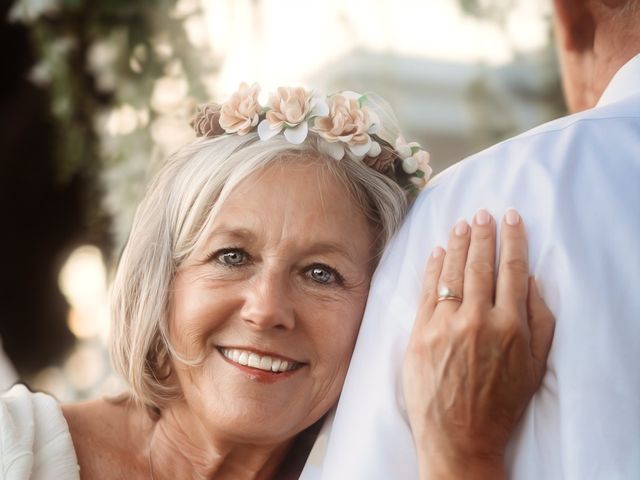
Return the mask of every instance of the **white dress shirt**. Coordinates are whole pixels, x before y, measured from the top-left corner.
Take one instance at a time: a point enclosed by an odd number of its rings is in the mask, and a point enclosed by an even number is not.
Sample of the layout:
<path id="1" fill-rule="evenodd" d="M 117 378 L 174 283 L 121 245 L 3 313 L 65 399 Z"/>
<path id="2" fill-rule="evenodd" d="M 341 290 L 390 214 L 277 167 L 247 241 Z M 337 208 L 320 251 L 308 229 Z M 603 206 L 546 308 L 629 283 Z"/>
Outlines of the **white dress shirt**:
<path id="1" fill-rule="evenodd" d="M 531 401 L 509 446 L 507 458 L 509 478 L 521 480 L 586 479 L 640 479 L 640 54 L 616 73 L 596 108 L 550 122 L 471 157 L 441 173 L 418 199 L 403 227 L 384 256 L 374 278 L 365 315 L 350 368 L 333 423 L 328 422 L 302 478 L 381 480 L 417 478 L 416 453 L 403 405 L 400 368 L 415 316 L 424 265 L 433 247 L 446 244 L 447 234 L 460 216 L 470 221 L 478 208 L 485 207 L 499 220 L 509 206 L 517 208 L 524 218 L 529 240 L 531 273 L 539 279 L 544 298 L 556 318 L 555 336 L 543 385 Z"/>

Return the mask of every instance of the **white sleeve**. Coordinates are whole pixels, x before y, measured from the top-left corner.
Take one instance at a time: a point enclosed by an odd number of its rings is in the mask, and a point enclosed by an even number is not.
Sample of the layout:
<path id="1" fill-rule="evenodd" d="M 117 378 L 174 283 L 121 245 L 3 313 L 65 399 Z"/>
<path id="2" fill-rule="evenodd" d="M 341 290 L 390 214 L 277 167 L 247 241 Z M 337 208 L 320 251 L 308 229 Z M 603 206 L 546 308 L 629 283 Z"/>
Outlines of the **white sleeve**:
<path id="1" fill-rule="evenodd" d="M 73 445 L 66 421 L 57 402 L 53 397 L 40 393 L 32 393 L 24 385 L 16 385 L 0 397 L 0 478 L 7 480 L 79 480 L 79 469 Z"/>

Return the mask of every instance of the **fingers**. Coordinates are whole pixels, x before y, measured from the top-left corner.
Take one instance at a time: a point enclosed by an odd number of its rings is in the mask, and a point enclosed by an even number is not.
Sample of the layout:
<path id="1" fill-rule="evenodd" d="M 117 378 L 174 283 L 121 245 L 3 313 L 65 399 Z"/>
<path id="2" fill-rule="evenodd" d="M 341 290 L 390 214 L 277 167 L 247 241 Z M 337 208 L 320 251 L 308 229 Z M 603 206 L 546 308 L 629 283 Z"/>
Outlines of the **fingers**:
<path id="1" fill-rule="evenodd" d="M 536 365 L 538 372 L 539 380 L 541 380 L 545 370 L 547 358 L 551 347 L 555 326 L 555 319 L 551 311 L 549 310 L 541 296 L 534 278 L 530 276 L 529 281 L 529 293 L 527 301 L 527 314 L 531 338 L 530 343 L 531 353 Z"/>
<path id="2" fill-rule="evenodd" d="M 508 209 L 502 222 L 500 241 L 501 239 L 499 266 L 496 288 L 495 306 L 516 313 L 524 320 L 526 313 L 526 303 L 528 288 L 528 250 L 524 224 L 519 214 L 513 209 Z"/>
<path id="3" fill-rule="evenodd" d="M 471 237 L 464 275 L 464 302 L 474 303 L 481 306 L 493 306 L 496 237 L 495 230 L 495 223 L 487 210 L 481 209 L 475 215 L 471 232 Z"/>
<path id="4" fill-rule="evenodd" d="M 462 219 L 457 222 L 450 235 L 448 242 L 447 251 L 438 284 L 438 289 L 445 287 L 449 289 L 455 296 L 461 297 L 463 293 L 464 281 L 464 272 L 470 240 L 470 228 L 466 220 Z M 439 304 L 446 307 L 456 311 L 459 306 L 459 302 L 455 301 L 444 301 Z"/>
<path id="5" fill-rule="evenodd" d="M 432 315 L 436 305 L 437 299 L 437 293 L 438 283 L 441 273 L 444 260 L 446 254 L 444 248 L 437 246 L 432 252 L 427 261 L 423 282 L 422 297 L 419 314 L 419 318 L 428 322 Z"/>

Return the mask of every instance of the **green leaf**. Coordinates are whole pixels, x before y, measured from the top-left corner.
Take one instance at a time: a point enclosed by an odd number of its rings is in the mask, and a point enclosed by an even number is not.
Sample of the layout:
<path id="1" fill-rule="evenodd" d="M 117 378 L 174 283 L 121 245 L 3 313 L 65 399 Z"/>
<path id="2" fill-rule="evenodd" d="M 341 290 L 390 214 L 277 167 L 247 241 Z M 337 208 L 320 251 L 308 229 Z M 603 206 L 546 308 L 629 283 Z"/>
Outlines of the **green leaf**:
<path id="1" fill-rule="evenodd" d="M 413 174 L 413 175 L 418 178 L 423 178 L 425 176 L 425 172 L 419 169 Z"/>

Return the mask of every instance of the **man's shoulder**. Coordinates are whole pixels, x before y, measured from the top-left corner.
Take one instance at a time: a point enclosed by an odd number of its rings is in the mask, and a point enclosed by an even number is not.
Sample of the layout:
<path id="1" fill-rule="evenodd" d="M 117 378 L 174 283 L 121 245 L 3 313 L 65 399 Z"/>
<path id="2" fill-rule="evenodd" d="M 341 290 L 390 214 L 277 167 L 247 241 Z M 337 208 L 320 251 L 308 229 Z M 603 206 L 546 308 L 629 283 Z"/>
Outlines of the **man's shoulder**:
<path id="1" fill-rule="evenodd" d="M 562 117 L 531 129 L 521 134 L 496 144 L 457 163 L 434 178 L 430 190 L 437 191 L 449 185 L 454 186 L 461 180 L 468 187 L 469 183 L 478 184 L 489 182 L 499 187 L 502 183 L 498 179 L 508 176 L 513 180 L 520 176 L 528 177 L 533 171 L 536 175 L 547 173 L 549 178 L 553 179 L 558 171 L 569 164 L 571 168 L 585 167 L 595 162 L 602 163 L 604 172 L 628 167 L 624 162 L 635 162 L 635 166 L 639 167 L 640 157 L 634 154 L 640 146 L 640 94 L 624 101 Z M 607 163 L 608 157 L 615 157 L 616 162 Z"/>
<path id="2" fill-rule="evenodd" d="M 637 125 L 640 120 L 640 95 L 612 104 L 595 108 L 562 117 L 545 123 L 499 143 L 468 158 L 469 161 L 478 158 L 488 159 L 505 151 L 510 151 L 515 147 L 520 148 L 528 146 L 546 149 L 555 146 L 555 142 L 561 142 L 568 138 L 574 138 L 578 136 L 586 136 L 583 140 L 592 143 L 609 139 L 601 135 L 592 136 L 591 133 L 596 130 L 602 131 L 611 128 L 610 134 L 615 135 L 618 126 L 622 124 Z"/>
<path id="3" fill-rule="evenodd" d="M 460 216 L 468 216 L 480 206 L 493 206 L 498 211 L 510 206 L 540 206 L 542 199 L 552 210 L 559 198 L 588 199 L 594 195 L 623 197 L 630 201 L 639 200 L 637 186 L 640 181 L 640 108 L 640 94 L 617 103 L 568 116 L 546 123 L 464 159 L 436 176 L 416 201 L 409 218 L 428 216 L 449 222 Z"/>

